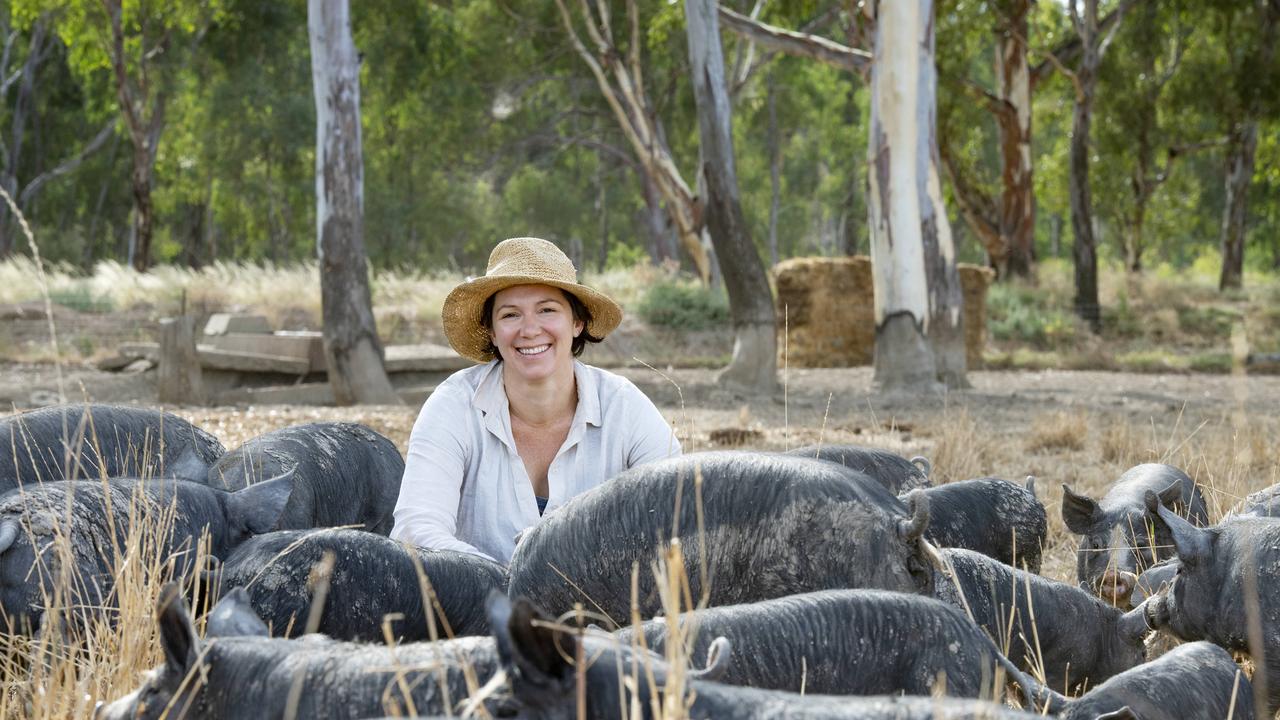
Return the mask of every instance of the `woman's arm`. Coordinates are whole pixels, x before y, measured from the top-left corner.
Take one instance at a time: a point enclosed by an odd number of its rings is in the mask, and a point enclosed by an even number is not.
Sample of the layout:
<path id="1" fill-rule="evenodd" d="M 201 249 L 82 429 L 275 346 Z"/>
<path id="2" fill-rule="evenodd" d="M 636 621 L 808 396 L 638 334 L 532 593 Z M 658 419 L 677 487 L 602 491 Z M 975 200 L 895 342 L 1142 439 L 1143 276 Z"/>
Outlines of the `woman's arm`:
<path id="1" fill-rule="evenodd" d="M 409 441 L 405 470 L 394 514 L 394 526 L 390 538 L 433 550 L 453 550 L 493 558 L 457 538 L 457 515 L 472 444 L 466 419 L 471 411 L 469 399 L 461 389 L 441 386 L 429 396 L 413 427 Z"/>
<path id="2" fill-rule="evenodd" d="M 638 388 L 633 385 L 629 388 L 634 397 L 628 398 L 627 416 L 632 423 L 632 434 L 627 463 L 628 468 L 663 459 L 682 455 L 682 449 L 673 429 L 649 398 Z"/>

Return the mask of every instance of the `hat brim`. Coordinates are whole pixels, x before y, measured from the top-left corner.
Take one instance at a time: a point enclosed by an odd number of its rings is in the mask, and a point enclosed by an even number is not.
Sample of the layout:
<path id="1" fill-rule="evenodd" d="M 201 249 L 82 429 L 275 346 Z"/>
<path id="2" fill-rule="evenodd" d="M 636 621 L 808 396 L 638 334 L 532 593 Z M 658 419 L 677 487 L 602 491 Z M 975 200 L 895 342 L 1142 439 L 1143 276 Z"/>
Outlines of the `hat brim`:
<path id="1" fill-rule="evenodd" d="M 488 350 L 490 343 L 489 331 L 481 325 L 480 321 L 485 301 L 499 291 L 516 285 L 544 285 L 557 288 L 572 294 L 586 306 L 592 317 L 584 331 L 601 340 L 619 326 L 623 313 L 621 307 L 609 297 L 584 285 L 550 280 L 543 277 L 511 275 L 479 277 L 460 284 L 449 293 L 442 307 L 443 328 L 450 344 L 458 354 L 482 364 L 495 358 Z"/>

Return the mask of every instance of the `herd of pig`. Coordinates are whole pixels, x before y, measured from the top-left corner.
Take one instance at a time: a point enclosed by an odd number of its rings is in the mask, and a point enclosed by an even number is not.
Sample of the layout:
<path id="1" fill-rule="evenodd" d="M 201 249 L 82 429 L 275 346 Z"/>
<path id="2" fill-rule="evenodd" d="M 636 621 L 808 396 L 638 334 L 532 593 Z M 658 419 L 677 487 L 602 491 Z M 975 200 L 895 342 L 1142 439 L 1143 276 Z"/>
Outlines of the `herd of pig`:
<path id="1" fill-rule="evenodd" d="M 96 709 L 99 718 L 168 718 L 450 716 L 465 712 L 524 718 L 658 717 L 664 687 L 682 687 L 689 718 L 955 719 L 1054 716 L 1074 719 L 1270 717 L 1280 705 L 1280 540 L 1280 492 L 1262 490 L 1212 526 L 1199 488 L 1181 469 L 1159 463 L 1134 466 L 1096 500 L 1063 488 L 1062 520 L 1079 539 L 1076 586 L 1038 575 L 1048 524 L 1034 484 L 984 478 L 932 486 L 927 460 L 845 445 L 789 452 L 699 452 L 626 471 L 566 504 L 523 533 L 508 567 L 468 554 L 408 548 L 387 538 L 404 464 L 393 442 L 361 424 L 317 423 L 272 431 L 228 452 L 209 434 L 172 414 L 132 407 L 66 405 L 0 418 L 0 620 L 10 633 L 44 633 L 47 597 L 111 620 L 120 550 L 149 518 L 164 516 L 166 532 L 152 535 L 179 580 L 165 586 L 155 612 L 165 660 L 135 692 Z M 679 597 L 703 608 L 663 619 L 673 573 L 687 584 Z M 1147 642 L 1160 629 L 1186 643 L 1148 661 Z M 689 637 L 685 655 L 665 653 L 671 630 Z M 205 635 L 198 635 L 187 605 L 208 608 Z M 1006 690 L 1014 691 L 1021 711 L 999 700 Z M 673 668 L 666 658 L 688 656 L 691 666 Z M 1234 658 L 1252 662 L 1252 684 Z M 75 627 L 63 628 L 60 641 L 75 642 Z"/>

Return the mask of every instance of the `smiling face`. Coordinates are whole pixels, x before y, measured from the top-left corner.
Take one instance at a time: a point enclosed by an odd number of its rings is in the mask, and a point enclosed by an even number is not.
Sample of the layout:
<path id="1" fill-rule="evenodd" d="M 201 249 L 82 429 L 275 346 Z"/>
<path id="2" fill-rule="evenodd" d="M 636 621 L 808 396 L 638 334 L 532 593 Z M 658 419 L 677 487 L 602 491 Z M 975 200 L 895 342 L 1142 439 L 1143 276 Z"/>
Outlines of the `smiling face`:
<path id="1" fill-rule="evenodd" d="M 531 382 L 543 380 L 560 372 L 572 372 L 572 346 L 574 338 L 584 331 L 584 323 L 575 318 L 565 293 L 557 288 L 545 285 L 517 285 L 500 291 L 494 295 L 492 314 L 490 318 L 490 339 L 503 361 L 507 372 L 514 372 L 518 377 Z"/>

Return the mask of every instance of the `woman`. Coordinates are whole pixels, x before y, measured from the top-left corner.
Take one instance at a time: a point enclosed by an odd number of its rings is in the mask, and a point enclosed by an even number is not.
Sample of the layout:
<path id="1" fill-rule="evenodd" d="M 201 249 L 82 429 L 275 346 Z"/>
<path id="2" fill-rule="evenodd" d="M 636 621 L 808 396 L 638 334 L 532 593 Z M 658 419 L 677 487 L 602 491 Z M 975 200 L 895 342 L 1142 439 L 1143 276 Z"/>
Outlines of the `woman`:
<path id="1" fill-rule="evenodd" d="M 539 521 L 541 515 L 629 467 L 680 454 L 681 448 L 670 427 L 652 403 L 629 380 L 575 360 L 588 342 L 600 342 L 621 321 L 622 309 L 608 297 L 577 283 L 573 262 L 549 241 L 519 237 L 499 243 L 491 253 L 486 274 L 458 285 L 446 298 L 442 311 L 445 334 L 457 353 L 483 364 L 455 373 L 430 394 L 413 428 L 391 537 L 426 548 L 460 550 L 508 563 L 517 533 Z"/>

